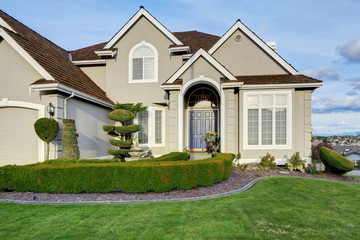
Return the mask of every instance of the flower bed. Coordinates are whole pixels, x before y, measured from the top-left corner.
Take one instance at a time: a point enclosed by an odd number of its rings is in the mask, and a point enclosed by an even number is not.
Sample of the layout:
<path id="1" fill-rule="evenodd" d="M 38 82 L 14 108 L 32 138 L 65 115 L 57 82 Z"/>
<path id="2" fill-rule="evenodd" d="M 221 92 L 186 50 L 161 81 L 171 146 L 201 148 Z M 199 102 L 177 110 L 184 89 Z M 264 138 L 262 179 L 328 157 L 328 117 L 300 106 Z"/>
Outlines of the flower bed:
<path id="1" fill-rule="evenodd" d="M 229 177 L 232 167 L 232 161 L 234 156 L 231 154 L 219 154 L 214 158 L 207 159 L 196 161 L 170 161 L 166 156 L 165 161 L 156 161 L 157 159 L 140 162 L 114 163 L 74 163 L 52 164 L 37 164 L 22 166 L 7 166 L 0 168 L 0 191 L 27 191 L 57 193 L 101 192 L 103 193 L 116 191 L 129 192 L 145 192 L 149 191 L 160 192 L 169 191 L 173 189 L 190 189 L 199 186 L 208 186 L 226 179 Z"/>

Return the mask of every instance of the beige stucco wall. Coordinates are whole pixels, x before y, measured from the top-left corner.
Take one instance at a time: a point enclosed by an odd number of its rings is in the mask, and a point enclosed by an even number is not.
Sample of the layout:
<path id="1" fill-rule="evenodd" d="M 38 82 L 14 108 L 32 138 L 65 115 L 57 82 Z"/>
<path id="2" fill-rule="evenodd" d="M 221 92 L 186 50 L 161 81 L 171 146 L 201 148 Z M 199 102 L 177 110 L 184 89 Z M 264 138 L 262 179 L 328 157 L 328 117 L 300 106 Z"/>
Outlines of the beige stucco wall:
<path id="1" fill-rule="evenodd" d="M 38 93 L 29 94 L 29 85 L 42 77 L 21 55 L 17 53 L 15 49 L 4 40 L 0 42 L 0 98 L 9 98 L 9 100 L 31 102 L 33 103 L 44 104 L 44 101 L 40 97 Z"/>
<path id="2" fill-rule="evenodd" d="M 243 127 L 243 93 L 246 91 L 252 91 L 250 90 L 240 90 L 240 101 L 239 105 L 240 119 L 240 123 L 239 132 L 240 138 L 239 147 L 241 155 L 242 160 L 247 162 L 260 161 L 261 157 L 265 156 L 267 152 L 273 155 L 280 164 L 284 164 L 286 159 L 290 158 L 295 152 L 299 152 L 302 158 L 306 158 L 310 157 L 311 149 L 311 90 L 301 91 L 296 91 L 292 90 L 292 127 L 291 125 L 292 133 L 292 145 L 290 149 L 266 149 L 248 150 L 244 150 L 243 135 L 244 131 Z M 276 91 L 276 89 L 270 90 L 268 91 Z"/>
<path id="3" fill-rule="evenodd" d="M 110 109 L 89 103 L 85 101 L 76 98 L 72 98 L 67 101 L 67 118 L 71 119 L 75 119 L 76 126 L 78 135 L 78 144 L 80 152 L 80 158 L 89 158 L 94 157 L 105 156 L 110 155 L 106 152 L 108 148 L 113 148 L 109 142 L 109 137 L 106 132 L 102 130 L 104 124 L 114 124 L 114 121 L 111 121 L 107 116 L 110 111 Z M 63 107 L 63 98 L 61 98 L 59 107 Z"/>
<path id="4" fill-rule="evenodd" d="M 246 34 L 239 30 L 236 30 L 224 43 L 217 51 L 213 53 L 213 57 L 223 64 L 232 74 L 236 76 L 247 75 L 256 75 L 279 74 L 285 74 L 289 73 L 285 70 L 277 63 L 266 53 L 255 44 Z M 237 42 L 234 37 L 239 34 L 242 36 L 241 41 Z"/>
<path id="5" fill-rule="evenodd" d="M 178 78 L 183 79 L 183 85 L 184 85 L 189 81 L 193 79 L 197 78 L 201 75 L 204 77 L 209 78 L 216 81 L 218 83 L 220 83 L 220 78 L 224 76 L 221 73 L 202 57 L 200 57 Z"/>
<path id="6" fill-rule="evenodd" d="M 88 65 L 90 66 L 84 66 L 79 68 L 86 74 L 104 91 L 106 91 L 106 66 L 96 66 Z"/>
<path id="7" fill-rule="evenodd" d="M 155 103 L 165 103 L 167 100 L 167 96 L 166 92 L 162 90 L 160 86 L 182 65 L 182 56 L 170 56 L 168 47 L 173 43 L 143 16 L 113 47 L 119 49 L 115 59 L 107 61 L 106 72 L 106 91 L 108 96 L 114 101 L 116 101 L 123 103 L 131 102 L 129 103 L 141 102 L 145 105 L 149 106 Z M 150 83 L 129 83 L 129 52 L 135 45 L 143 41 L 151 44 L 157 49 L 158 55 L 158 82 Z"/>
<path id="8" fill-rule="evenodd" d="M 237 112 L 235 108 L 235 101 L 237 100 L 237 96 L 234 92 L 234 89 L 226 89 L 224 90 L 225 98 L 225 107 L 222 107 L 221 111 L 225 111 L 225 135 L 224 133 L 220 134 L 225 137 L 225 149 L 222 148 L 222 151 L 225 152 L 231 153 L 235 153 L 237 142 L 237 134 L 235 131 L 237 123 L 237 122 L 234 121 L 238 118 L 236 118 L 236 114 Z"/>

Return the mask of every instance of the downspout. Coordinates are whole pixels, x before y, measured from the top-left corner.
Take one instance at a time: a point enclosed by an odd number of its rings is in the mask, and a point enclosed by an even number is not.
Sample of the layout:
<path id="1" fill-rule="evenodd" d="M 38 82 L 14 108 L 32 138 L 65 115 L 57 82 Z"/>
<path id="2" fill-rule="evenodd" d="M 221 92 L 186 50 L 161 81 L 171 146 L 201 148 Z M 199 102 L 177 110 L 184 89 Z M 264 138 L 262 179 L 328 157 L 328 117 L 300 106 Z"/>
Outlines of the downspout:
<path id="1" fill-rule="evenodd" d="M 68 118 L 67 117 L 67 100 L 74 97 L 75 95 L 75 94 L 73 91 L 70 96 L 64 99 L 64 119 Z"/>

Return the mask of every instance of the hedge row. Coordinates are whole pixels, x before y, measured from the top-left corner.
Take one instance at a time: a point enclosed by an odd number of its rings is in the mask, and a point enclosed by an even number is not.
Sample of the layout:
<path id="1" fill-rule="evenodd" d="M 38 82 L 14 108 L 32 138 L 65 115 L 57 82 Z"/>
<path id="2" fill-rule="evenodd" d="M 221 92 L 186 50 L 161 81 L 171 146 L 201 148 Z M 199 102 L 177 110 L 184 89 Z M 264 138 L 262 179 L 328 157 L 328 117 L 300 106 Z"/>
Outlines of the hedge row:
<path id="1" fill-rule="evenodd" d="M 57 193 L 69 193 L 92 192 L 106 193 L 115 191 L 132 192 L 144 192 L 151 191 L 160 192 L 169 191 L 173 189 L 190 189 L 199 186 L 208 186 L 226 179 L 229 177 L 232 167 L 232 163 L 234 156 L 231 154 L 219 154 L 214 158 L 196 161 L 151 161 L 139 163 L 95 163 L 73 164 L 40 164 L 21 166 L 7 166 L 0 168 L 0 191 L 27 191 Z"/>

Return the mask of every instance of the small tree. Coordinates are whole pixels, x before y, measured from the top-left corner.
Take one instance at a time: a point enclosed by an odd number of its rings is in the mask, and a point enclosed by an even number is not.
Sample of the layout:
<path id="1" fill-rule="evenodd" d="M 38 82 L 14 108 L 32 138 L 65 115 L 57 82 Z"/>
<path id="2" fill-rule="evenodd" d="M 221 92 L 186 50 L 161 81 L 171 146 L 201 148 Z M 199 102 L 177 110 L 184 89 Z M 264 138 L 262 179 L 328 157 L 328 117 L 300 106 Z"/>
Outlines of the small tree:
<path id="1" fill-rule="evenodd" d="M 131 148 L 132 140 L 131 135 L 136 132 L 140 130 L 140 125 L 133 125 L 132 122 L 134 118 L 134 114 L 130 111 L 122 109 L 116 109 L 109 113 L 108 118 L 121 123 L 121 126 L 107 125 L 103 125 L 103 130 L 107 132 L 111 136 L 112 136 L 118 139 L 110 139 L 109 142 L 113 145 L 118 147 L 120 149 L 108 149 L 108 153 L 119 159 L 120 162 L 125 162 L 125 157 L 128 156 L 129 149 Z"/>
<path id="2" fill-rule="evenodd" d="M 63 158 L 77 158 L 77 160 L 80 156 L 78 145 L 76 128 L 75 121 L 74 119 L 63 119 L 62 140 L 62 146 Z"/>
<path id="3" fill-rule="evenodd" d="M 55 139 L 59 131 L 59 126 L 58 122 L 54 119 L 46 118 L 40 118 L 35 122 L 34 127 L 36 133 L 40 139 L 47 143 L 46 160 L 50 159 L 49 158 L 49 143 L 54 139 Z"/>

